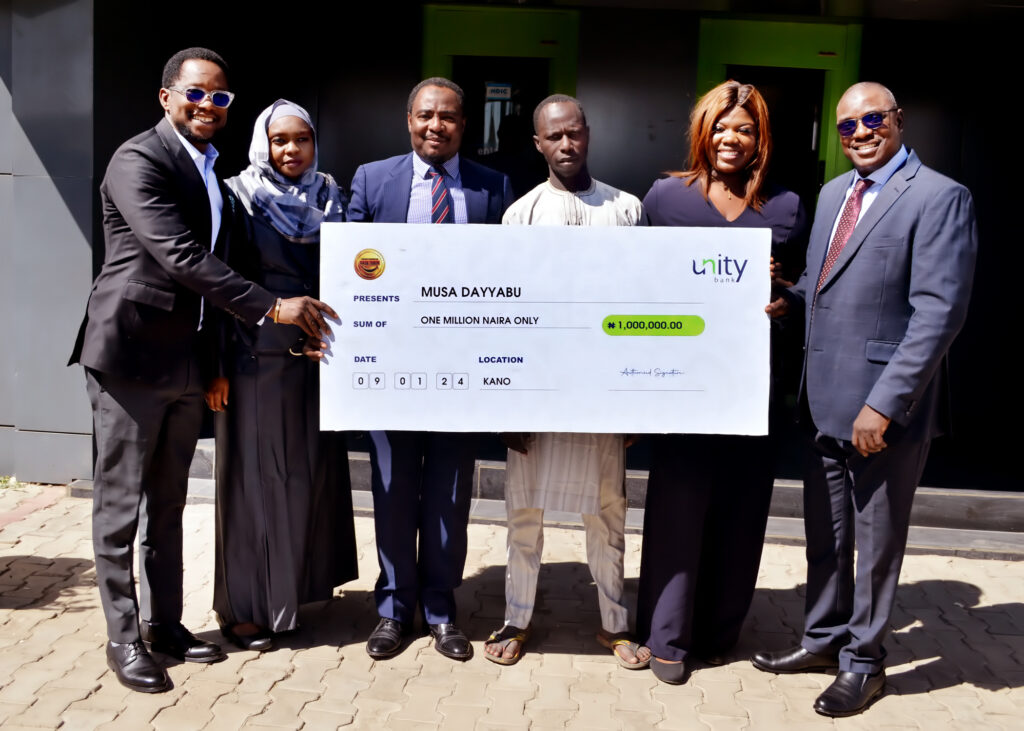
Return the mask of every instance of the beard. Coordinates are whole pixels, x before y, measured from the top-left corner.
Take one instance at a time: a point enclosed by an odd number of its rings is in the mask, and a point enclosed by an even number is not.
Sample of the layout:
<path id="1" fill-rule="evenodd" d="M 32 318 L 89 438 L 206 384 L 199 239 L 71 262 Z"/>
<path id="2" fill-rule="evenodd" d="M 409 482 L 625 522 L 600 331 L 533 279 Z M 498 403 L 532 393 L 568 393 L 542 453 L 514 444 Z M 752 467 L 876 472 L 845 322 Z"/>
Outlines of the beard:
<path id="1" fill-rule="evenodd" d="M 423 160 L 433 166 L 441 166 L 451 158 L 454 154 L 437 154 L 433 155 L 427 155 L 422 157 Z"/>
<path id="2" fill-rule="evenodd" d="M 176 125 L 176 129 L 179 134 L 190 143 L 194 145 L 199 145 L 211 143 L 217 134 L 212 132 L 208 137 L 203 138 L 196 134 L 185 124 Z"/>

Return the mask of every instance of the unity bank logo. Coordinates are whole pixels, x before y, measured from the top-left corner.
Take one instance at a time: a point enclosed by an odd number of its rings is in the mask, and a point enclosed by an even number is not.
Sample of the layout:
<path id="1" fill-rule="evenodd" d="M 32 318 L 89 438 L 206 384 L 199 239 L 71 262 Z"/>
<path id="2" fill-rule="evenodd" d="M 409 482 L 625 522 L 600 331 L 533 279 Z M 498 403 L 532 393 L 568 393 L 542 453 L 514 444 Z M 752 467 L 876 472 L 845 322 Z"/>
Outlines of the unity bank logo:
<path id="1" fill-rule="evenodd" d="M 719 254 L 716 258 L 692 259 L 692 270 L 695 275 L 712 277 L 715 283 L 738 283 L 742 278 L 749 259 L 740 260 Z"/>
<path id="2" fill-rule="evenodd" d="M 385 262 L 381 253 L 374 249 L 364 249 L 356 255 L 354 263 L 354 269 L 358 276 L 367 280 L 373 280 L 379 277 L 383 274 L 385 267 Z"/>

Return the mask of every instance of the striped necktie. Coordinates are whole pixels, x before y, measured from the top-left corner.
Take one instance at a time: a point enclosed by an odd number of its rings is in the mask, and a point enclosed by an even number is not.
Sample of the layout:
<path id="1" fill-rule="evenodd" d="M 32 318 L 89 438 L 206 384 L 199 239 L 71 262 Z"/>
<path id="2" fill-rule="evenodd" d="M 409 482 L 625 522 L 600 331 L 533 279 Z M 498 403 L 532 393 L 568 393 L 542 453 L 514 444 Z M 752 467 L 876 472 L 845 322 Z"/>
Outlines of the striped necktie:
<path id="1" fill-rule="evenodd" d="M 817 284 L 816 291 L 820 290 L 846 243 L 852 234 L 860 213 L 863 194 L 873 182 L 869 179 L 860 179 L 856 184 L 842 211 L 838 225 L 827 254 Z"/>
<path id="2" fill-rule="evenodd" d="M 432 177 L 431 198 L 431 223 L 453 223 L 453 214 L 451 208 L 451 199 L 448 188 L 444 180 L 445 172 L 443 168 L 436 166 L 430 166 L 428 173 Z"/>

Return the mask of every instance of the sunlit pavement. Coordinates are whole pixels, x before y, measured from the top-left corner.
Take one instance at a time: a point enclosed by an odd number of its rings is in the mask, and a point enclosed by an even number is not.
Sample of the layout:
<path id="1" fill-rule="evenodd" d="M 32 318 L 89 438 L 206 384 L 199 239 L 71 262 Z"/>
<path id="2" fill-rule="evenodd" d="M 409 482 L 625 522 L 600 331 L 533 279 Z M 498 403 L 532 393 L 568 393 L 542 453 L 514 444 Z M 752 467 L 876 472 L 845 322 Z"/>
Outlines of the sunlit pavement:
<path id="1" fill-rule="evenodd" d="M 804 560 L 802 547 L 769 543 L 765 548 L 755 600 L 740 644 L 723 667 L 695 666 L 685 686 L 662 686 L 649 671 L 624 670 L 593 638 L 599 627 L 596 595 L 586 566 L 582 530 L 548 526 L 533 633 L 522 661 L 504 668 L 484 660 L 481 642 L 502 620 L 505 531 L 500 524 L 476 522 L 470 526 L 466 579 L 458 592 L 460 623 L 474 642 L 475 658 L 460 664 L 436 654 L 427 637 L 417 637 L 393 660 L 372 661 L 362 645 L 377 621 L 371 593 L 377 570 L 372 520 L 363 513 L 356 520 L 361 578 L 342 587 L 332 601 L 305 607 L 299 631 L 278 638 L 276 650 L 263 654 L 229 649 L 228 660 L 212 665 L 168 663 L 174 689 L 148 696 L 124 689 L 105 665 L 104 624 L 95 583 L 90 534 L 91 501 L 67 496 L 64 487 L 25 486 L 0 490 L 0 724 L 3 728 L 224 729 L 248 727 L 402 729 L 645 729 L 824 728 L 1023 729 L 1024 713 L 1024 562 L 942 555 L 909 555 L 905 562 L 888 647 L 886 695 L 861 716 L 835 721 L 814 714 L 811 703 L 832 680 L 824 674 L 774 676 L 754 669 L 746 659 L 759 648 L 783 648 L 796 642 L 802 624 Z M 185 512 L 185 625 L 204 638 L 219 641 L 211 611 L 214 507 L 190 503 Z M 626 588 L 635 596 L 641 536 L 627 535 Z"/>

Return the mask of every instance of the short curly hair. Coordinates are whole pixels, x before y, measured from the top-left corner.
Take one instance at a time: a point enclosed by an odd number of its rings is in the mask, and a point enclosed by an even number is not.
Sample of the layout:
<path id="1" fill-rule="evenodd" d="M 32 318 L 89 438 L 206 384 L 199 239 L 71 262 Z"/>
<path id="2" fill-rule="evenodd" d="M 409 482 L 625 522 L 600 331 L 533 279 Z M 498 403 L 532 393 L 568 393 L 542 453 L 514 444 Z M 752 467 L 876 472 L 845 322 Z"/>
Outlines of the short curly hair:
<path id="1" fill-rule="evenodd" d="M 456 94 L 461 114 L 465 117 L 465 97 L 463 89 L 456 83 L 444 77 L 430 77 L 420 82 L 414 86 L 409 95 L 407 101 L 407 114 L 411 114 L 414 101 L 419 92 L 426 87 L 433 86 L 445 88 L 452 91 Z"/>
<path id="2" fill-rule="evenodd" d="M 227 64 L 221 56 L 212 50 L 201 47 L 191 47 L 179 51 L 172 56 L 166 63 L 163 70 L 161 82 L 162 88 L 169 88 L 178 81 L 181 73 L 181 68 L 185 61 L 192 59 L 202 60 L 211 62 L 220 67 L 226 77 L 230 75 Z"/>
<path id="3" fill-rule="evenodd" d="M 577 99 L 571 96 L 563 94 L 552 94 L 541 101 L 536 107 L 533 113 L 533 120 L 534 132 L 537 133 L 538 124 L 541 112 L 543 108 L 551 104 L 560 103 L 570 103 L 575 104 L 580 113 L 584 125 L 587 126 L 586 116 L 581 102 Z"/>

